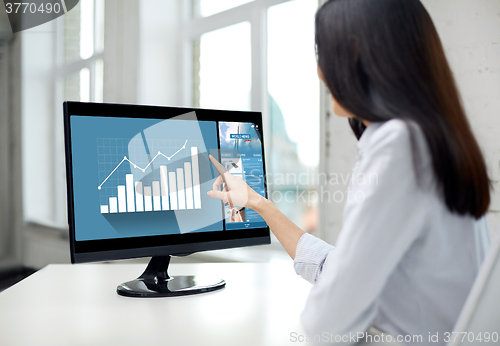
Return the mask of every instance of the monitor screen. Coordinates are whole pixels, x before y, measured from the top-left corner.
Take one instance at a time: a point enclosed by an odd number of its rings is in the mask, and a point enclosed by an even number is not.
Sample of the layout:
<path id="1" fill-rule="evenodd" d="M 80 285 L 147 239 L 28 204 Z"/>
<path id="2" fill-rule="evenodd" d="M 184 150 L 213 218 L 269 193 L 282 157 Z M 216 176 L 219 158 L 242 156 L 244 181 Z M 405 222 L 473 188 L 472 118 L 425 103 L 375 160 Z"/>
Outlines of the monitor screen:
<path id="1" fill-rule="evenodd" d="M 210 153 L 232 174 L 241 177 L 250 187 L 266 197 L 265 170 L 261 114 L 257 112 L 245 112 L 146 106 L 64 102 L 65 122 L 69 220 L 72 263 L 137 257 L 186 254 L 201 251 L 270 243 L 269 227 L 255 211 L 241 206 L 224 205 L 220 200 L 210 198 L 207 194 L 219 174 L 207 158 Z"/>

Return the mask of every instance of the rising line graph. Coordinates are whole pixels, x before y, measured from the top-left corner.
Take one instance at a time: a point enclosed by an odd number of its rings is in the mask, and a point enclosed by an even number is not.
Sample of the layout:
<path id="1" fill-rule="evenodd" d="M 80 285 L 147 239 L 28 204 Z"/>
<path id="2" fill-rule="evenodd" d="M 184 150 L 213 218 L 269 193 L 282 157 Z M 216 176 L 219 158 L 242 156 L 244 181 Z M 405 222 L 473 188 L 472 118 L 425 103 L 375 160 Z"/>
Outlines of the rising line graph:
<path id="1" fill-rule="evenodd" d="M 173 154 L 169 156 L 165 155 L 160 151 L 159 150 L 152 160 L 143 168 L 140 167 L 130 160 L 125 155 L 124 157 L 110 173 L 101 183 L 98 187 L 98 190 L 102 190 L 101 189 L 104 184 L 113 174 L 123 163 L 127 161 L 128 162 L 134 166 L 134 168 L 139 169 L 143 172 L 145 172 L 148 167 L 154 162 L 157 157 L 161 156 L 165 157 L 169 161 L 174 157 L 180 152 L 185 149 L 187 144 L 188 140 L 186 140 L 183 146 L 179 149 Z"/>

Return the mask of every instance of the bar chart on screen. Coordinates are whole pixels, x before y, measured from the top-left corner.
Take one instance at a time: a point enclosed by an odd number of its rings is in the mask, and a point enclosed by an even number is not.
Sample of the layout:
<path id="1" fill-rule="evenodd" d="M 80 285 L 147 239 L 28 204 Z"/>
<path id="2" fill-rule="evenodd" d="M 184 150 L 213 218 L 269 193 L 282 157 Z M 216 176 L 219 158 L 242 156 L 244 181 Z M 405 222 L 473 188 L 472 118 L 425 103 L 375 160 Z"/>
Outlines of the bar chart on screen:
<path id="1" fill-rule="evenodd" d="M 100 202 L 99 206 L 101 214 L 158 212 L 202 209 L 199 156 L 205 151 L 203 141 L 198 140 L 144 139 L 103 138 L 98 140 L 98 170 L 99 182 L 98 186 Z"/>

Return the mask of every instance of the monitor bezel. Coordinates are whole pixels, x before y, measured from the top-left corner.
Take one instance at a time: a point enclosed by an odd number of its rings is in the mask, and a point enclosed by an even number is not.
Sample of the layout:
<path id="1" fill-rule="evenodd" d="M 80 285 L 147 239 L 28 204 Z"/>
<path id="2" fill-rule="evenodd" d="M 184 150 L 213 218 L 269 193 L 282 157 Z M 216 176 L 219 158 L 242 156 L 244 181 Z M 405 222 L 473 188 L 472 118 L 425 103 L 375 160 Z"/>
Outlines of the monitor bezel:
<path id="1" fill-rule="evenodd" d="M 70 253 L 71 263 L 79 263 L 156 256 L 183 255 L 204 251 L 270 244 L 270 231 L 269 226 L 249 229 L 193 233 L 178 235 L 153 236 L 87 241 L 76 241 L 75 230 L 73 184 L 73 173 L 70 120 L 70 116 L 92 116 L 161 119 L 169 119 L 195 110 L 198 120 L 222 122 L 226 121 L 251 122 L 259 126 L 262 134 L 262 113 L 253 111 L 239 111 L 144 105 L 101 103 L 67 101 L 63 103 L 66 164 L 67 195 Z M 264 139 L 261 135 L 261 140 L 263 155 L 264 187 L 266 198 L 268 197 L 267 184 L 265 177 L 265 154 Z M 174 239 L 173 236 L 182 237 L 181 241 L 176 240 L 177 244 L 167 244 L 168 239 Z M 132 247 L 124 244 L 134 243 L 134 239 L 142 241 L 139 246 Z M 217 112 L 217 117 L 211 116 L 210 112 Z"/>

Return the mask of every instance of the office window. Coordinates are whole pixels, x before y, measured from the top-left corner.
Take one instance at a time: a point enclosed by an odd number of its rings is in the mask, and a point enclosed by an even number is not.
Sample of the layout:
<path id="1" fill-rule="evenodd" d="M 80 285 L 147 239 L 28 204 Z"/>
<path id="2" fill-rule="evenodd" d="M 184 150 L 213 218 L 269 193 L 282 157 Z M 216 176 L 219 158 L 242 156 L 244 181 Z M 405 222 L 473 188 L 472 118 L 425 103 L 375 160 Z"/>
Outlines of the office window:
<path id="1" fill-rule="evenodd" d="M 250 110 L 251 74 L 251 45 L 250 22 L 243 22 L 200 35 L 200 39 L 193 42 L 193 49 L 198 51 L 198 57 L 193 66 L 195 79 L 193 87 L 195 94 L 193 101 L 195 107 L 222 109 L 229 109 Z"/>
<path id="2" fill-rule="evenodd" d="M 183 90 L 189 94 L 185 102 L 195 107 L 244 110 L 259 110 L 263 112 L 266 143 L 267 168 L 270 197 L 285 214 L 305 230 L 315 233 L 317 226 L 317 175 L 319 159 L 319 119 L 320 92 L 314 53 L 314 17 L 319 2 L 308 0 L 272 0 L 246 1 L 192 0 L 192 15 L 186 24 L 183 40 L 192 59 L 191 75 L 184 76 L 186 80 L 192 81 L 191 86 Z"/>
<path id="3" fill-rule="evenodd" d="M 81 2 L 64 16 L 57 29 L 58 41 L 58 55 L 57 79 L 55 84 L 56 94 L 56 102 L 55 109 L 58 115 L 62 114 L 61 107 L 62 101 L 103 102 L 103 75 L 104 69 L 102 56 L 104 49 L 104 0 L 87 0 Z M 54 174 L 55 178 L 54 189 L 55 203 L 52 224 L 56 226 L 66 225 L 66 201 L 64 147 L 64 140 L 62 116 L 56 116 L 55 121 L 55 148 L 54 163 L 55 167 Z"/>
<path id="4" fill-rule="evenodd" d="M 63 52 L 62 66 L 60 71 L 64 100 L 81 101 L 91 101 L 102 102 L 103 97 L 102 93 L 103 89 L 103 68 L 102 55 L 104 48 L 104 0 L 91 0 L 87 1 L 82 1 L 72 10 L 64 16 L 64 23 L 60 35 L 63 37 L 60 45 Z"/>
<path id="5" fill-rule="evenodd" d="M 81 101 L 102 101 L 103 65 L 102 59 L 104 46 L 104 0 L 86 0 L 80 2 L 65 15 L 34 28 L 23 35 L 22 46 L 22 104 L 21 111 L 23 119 L 22 131 L 23 189 L 23 218 L 28 222 L 37 223 L 52 227 L 63 228 L 67 227 L 64 140 L 62 105 L 64 100 Z"/>
<path id="6" fill-rule="evenodd" d="M 314 17 L 317 7 L 315 3 L 308 0 L 294 0 L 270 7 L 267 14 L 268 40 L 267 56 L 268 70 L 269 113 L 272 135 L 272 144 L 269 154 L 268 170 L 271 175 L 270 196 L 280 209 L 297 224 L 302 226 L 305 231 L 315 232 L 317 227 L 317 174 L 319 159 L 319 104 L 319 86 L 314 49 Z"/>

